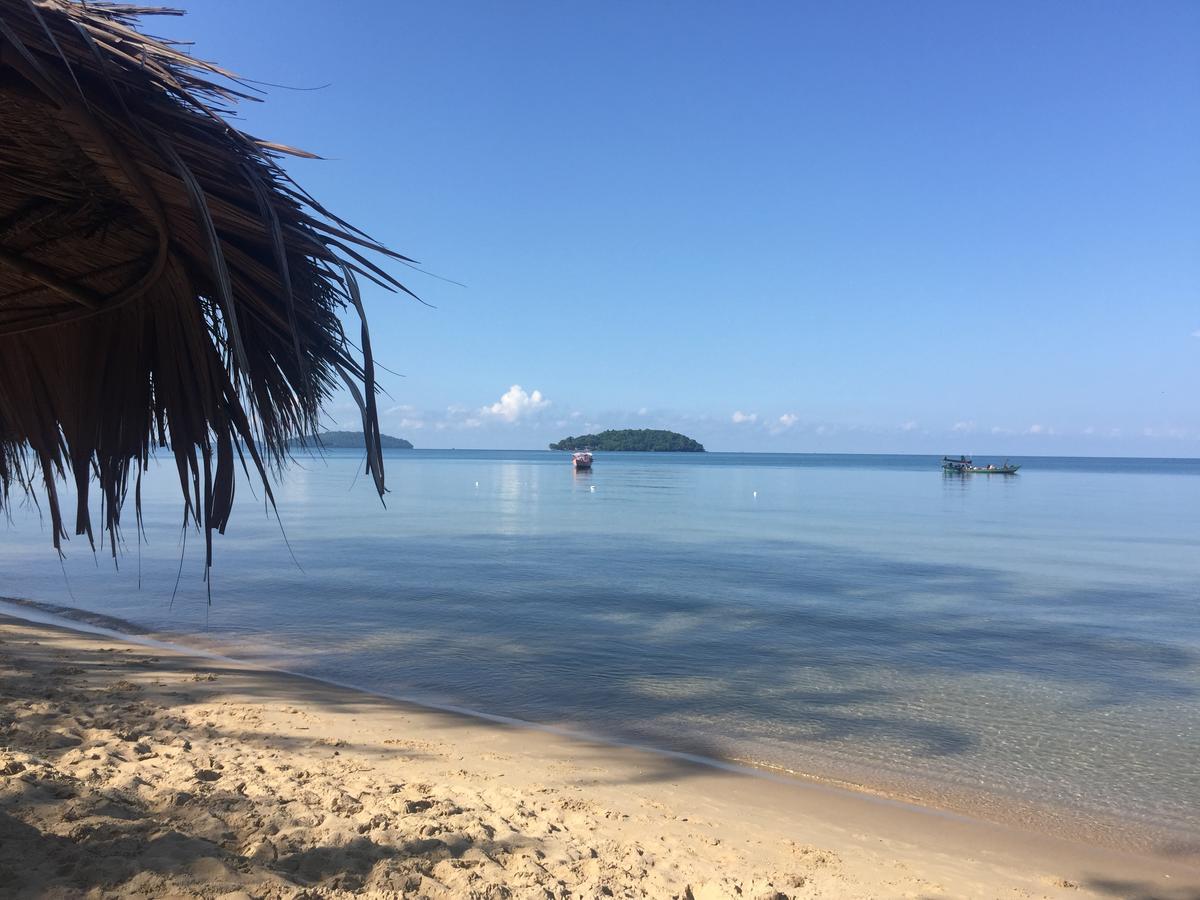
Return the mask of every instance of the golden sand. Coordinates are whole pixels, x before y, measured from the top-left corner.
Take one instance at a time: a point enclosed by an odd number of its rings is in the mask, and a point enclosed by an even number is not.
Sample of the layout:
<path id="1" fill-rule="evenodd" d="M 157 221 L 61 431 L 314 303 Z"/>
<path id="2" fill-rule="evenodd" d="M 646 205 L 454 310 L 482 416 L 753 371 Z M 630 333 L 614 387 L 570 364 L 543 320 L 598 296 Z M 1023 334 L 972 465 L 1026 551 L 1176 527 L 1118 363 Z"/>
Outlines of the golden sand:
<path id="1" fill-rule="evenodd" d="M 700 765 L 679 758 L 606 745 L 434 711 L 251 666 L 153 648 L 0 617 L 0 897 L 279 898 L 363 896 L 451 898 L 736 898 L 995 897 L 1014 898 L 1151 897 L 1184 900 L 1200 897 L 1200 871 L 1180 863 L 1097 850 L 798 781 L 766 779 Z"/>

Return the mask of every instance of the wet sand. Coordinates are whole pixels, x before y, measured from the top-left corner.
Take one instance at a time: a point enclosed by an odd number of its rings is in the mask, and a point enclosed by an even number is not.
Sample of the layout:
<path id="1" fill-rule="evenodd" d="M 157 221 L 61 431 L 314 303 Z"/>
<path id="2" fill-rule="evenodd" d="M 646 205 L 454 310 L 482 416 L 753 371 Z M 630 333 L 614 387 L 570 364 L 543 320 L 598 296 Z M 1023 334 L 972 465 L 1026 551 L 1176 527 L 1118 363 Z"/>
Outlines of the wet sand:
<path id="1" fill-rule="evenodd" d="M 795 779 L 760 777 L 668 756 L 433 710 L 255 667 L 0 616 L 0 895 L 19 897 L 586 897 L 773 898 L 944 897 L 1126 897 L 1194 900 L 1200 897 L 1200 869 L 1178 860 L 1121 854 Z"/>

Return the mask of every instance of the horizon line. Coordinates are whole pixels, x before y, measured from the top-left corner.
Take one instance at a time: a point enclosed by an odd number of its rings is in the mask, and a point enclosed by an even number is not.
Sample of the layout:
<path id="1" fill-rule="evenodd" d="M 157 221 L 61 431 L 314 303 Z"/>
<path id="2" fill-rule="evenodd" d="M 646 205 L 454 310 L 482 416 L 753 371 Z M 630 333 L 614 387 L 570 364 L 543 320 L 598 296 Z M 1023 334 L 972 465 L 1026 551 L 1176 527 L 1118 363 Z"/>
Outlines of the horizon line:
<path id="1" fill-rule="evenodd" d="M 632 451 L 622 450 L 592 451 L 596 453 L 613 454 L 642 453 L 661 455 L 672 454 L 689 456 L 707 454 L 774 455 L 859 456 L 938 457 L 960 455 L 930 451 L 923 452 L 875 451 L 829 451 L 807 450 L 792 451 L 716 450 L 707 448 L 702 451 Z M 967 456 L 1007 457 L 1029 459 L 1116 459 L 1200 462 L 1200 457 L 1192 457 L 1141 455 L 1029 454 L 974 451 Z M 504 452 L 567 453 L 572 451 L 553 450 L 546 448 L 457 447 L 420 447 L 415 445 L 410 448 L 383 448 L 400 453 L 418 450 L 453 452 Z M 311 448 L 323 452 L 337 451 L 358 452 L 357 448 Z M 302 452 L 308 448 L 297 448 Z"/>

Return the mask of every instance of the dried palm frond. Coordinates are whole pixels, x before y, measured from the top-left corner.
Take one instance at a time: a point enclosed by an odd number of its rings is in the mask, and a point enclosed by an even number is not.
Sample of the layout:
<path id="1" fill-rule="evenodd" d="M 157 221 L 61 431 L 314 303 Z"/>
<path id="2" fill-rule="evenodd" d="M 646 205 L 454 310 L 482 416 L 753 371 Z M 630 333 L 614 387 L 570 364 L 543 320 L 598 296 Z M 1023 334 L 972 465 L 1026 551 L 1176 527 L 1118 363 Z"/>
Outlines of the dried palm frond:
<path id="1" fill-rule="evenodd" d="M 154 448 L 165 448 L 174 458 L 184 499 L 184 522 L 204 529 L 207 565 L 212 565 L 212 533 L 224 531 L 232 509 L 237 467 L 256 472 L 271 499 L 269 475 L 286 461 L 288 439 L 316 433 L 319 410 L 344 381 L 362 408 L 368 467 L 381 494 L 384 486 L 370 345 L 364 333 L 362 359 L 355 356 L 337 315 L 350 306 L 362 317 L 356 274 L 398 291 L 407 289 L 364 255 L 371 252 L 410 263 L 328 212 L 289 178 L 279 164 L 280 154 L 306 154 L 253 138 L 226 121 L 232 103 L 251 97 L 230 73 L 135 30 L 140 16 L 178 11 L 74 0 L 0 0 L 0 507 L 16 490 L 45 493 L 56 549 L 67 536 L 57 482 L 70 477 L 78 495 L 73 531 L 96 543 L 87 500 L 93 479 L 101 491 L 103 526 L 115 554 L 119 541 L 121 511 L 133 478 L 140 521 L 140 480 Z"/>

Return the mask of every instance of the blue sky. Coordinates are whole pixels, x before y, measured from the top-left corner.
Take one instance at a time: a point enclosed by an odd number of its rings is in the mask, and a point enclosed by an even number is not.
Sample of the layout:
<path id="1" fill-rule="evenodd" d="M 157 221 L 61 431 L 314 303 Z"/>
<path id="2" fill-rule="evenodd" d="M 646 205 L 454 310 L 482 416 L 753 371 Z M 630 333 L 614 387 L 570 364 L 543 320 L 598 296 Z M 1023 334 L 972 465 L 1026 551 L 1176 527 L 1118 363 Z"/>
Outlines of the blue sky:
<path id="1" fill-rule="evenodd" d="M 196 40 L 195 52 L 255 79 L 323 90 L 269 90 L 268 102 L 243 108 L 248 129 L 326 157 L 289 164 L 296 177 L 328 206 L 455 285 L 414 272 L 406 280 L 435 310 L 374 290 L 367 305 L 378 357 L 405 378 L 386 376 L 385 429 L 427 447 L 530 447 L 596 427 L 676 427 L 715 449 L 1200 455 L 1200 3 L 552 3 L 214 2 L 194 3 L 183 20 L 153 20 L 151 31 Z M 337 403 L 332 419 L 353 425 L 349 404 Z"/>

